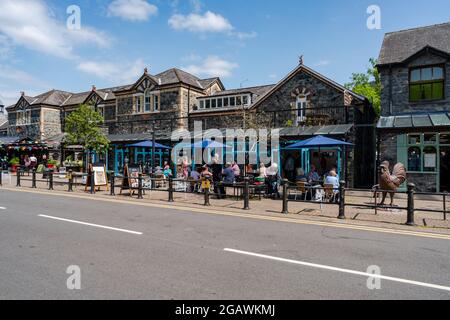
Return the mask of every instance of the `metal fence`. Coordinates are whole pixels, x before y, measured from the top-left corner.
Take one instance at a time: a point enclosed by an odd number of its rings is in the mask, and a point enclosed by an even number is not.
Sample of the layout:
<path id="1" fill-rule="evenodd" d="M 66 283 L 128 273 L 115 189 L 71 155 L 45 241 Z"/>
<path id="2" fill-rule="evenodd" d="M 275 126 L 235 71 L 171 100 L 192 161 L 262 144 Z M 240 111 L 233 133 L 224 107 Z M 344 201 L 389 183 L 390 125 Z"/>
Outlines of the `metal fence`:
<path id="1" fill-rule="evenodd" d="M 358 189 L 346 188 L 346 183 L 342 180 L 338 188 L 322 186 L 302 186 L 294 185 L 285 179 L 281 184 L 282 214 L 289 214 L 289 202 L 309 203 L 338 206 L 338 219 L 346 219 L 346 207 L 358 207 L 374 209 L 376 215 L 380 209 L 392 209 L 406 211 L 407 217 L 406 225 L 415 226 L 415 212 L 438 213 L 443 215 L 443 220 L 446 221 L 448 211 L 447 200 L 450 195 L 446 193 L 438 193 L 416 192 L 415 184 L 408 184 L 406 192 L 395 192 L 391 190 L 382 190 L 376 187 L 372 189 Z M 136 177 L 132 178 L 116 175 L 112 172 L 108 172 L 110 195 L 116 197 L 116 180 L 121 179 L 132 179 L 137 180 L 137 185 L 132 185 L 129 180 L 126 190 L 130 192 L 130 196 L 137 196 L 137 199 L 143 199 L 146 191 L 154 191 L 167 192 L 167 202 L 174 203 L 174 194 L 178 193 L 185 194 L 198 194 L 204 197 L 204 206 L 211 206 L 210 197 L 215 196 L 220 199 L 233 197 L 237 200 L 243 201 L 243 210 L 250 210 L 250 200 L 252 196 L 259 196 L 260 201 L 263 196 L 273 196 L 273 194 L 268 194 L 265 186 L 252 185 L 249 177 L 245 177 L 242 182 L 227 184 L 222 182 L 214 183 L 210 177 L 197 180 L 175 179 L 171 177 L 163 179 L 154 175 L 145 175 L 141 173 Z M 63 173 L 48 171 L 44 172 L 42 179 L 38 179 L 35 168 L 26 178 L 23 170 L 18 170 L 16 176 L 16 187 L 22 187 L 22 181 L 31 181 L 31 188 L 36 189 L 38 182 L 46 182 L 48 190 L 54 190 L 55 184 L 67 185 L 67 192 L 74 192 L 73 186 L 82 184 L 74 182 L 74 177 L 87 177 L 88 174 L 73 173 L 70 169 L 65 175 L 64 179 L 55 181 L 54 177 L 63 175 Z M 416 207 L 415 201 L 419 195 L 442 197 L 442 210 Z M 407 199 L 406 207 L 382 205 L 379 201 L 379 193 L 396 194 L 406 195 Z M 373 194 L 374 204 L 353 203 L 347 200 L 346 195 L 350 192 L 363 192 Z M 92 172 L 90 178 L 90 184 L 85 190 L 92 194 L 96 194 L 96 188 L 94 180 L 94 173 Z M 233 188 L 234 196 L 222 191 L 227 188 Z M 313 198 L 313 194 L 318 192 L 322 194 L 318 201 Z M 2 174 L 0 172 L 0 186 L 3 185 Z M 300 194 L 301 199 L 297 199 Z"/>

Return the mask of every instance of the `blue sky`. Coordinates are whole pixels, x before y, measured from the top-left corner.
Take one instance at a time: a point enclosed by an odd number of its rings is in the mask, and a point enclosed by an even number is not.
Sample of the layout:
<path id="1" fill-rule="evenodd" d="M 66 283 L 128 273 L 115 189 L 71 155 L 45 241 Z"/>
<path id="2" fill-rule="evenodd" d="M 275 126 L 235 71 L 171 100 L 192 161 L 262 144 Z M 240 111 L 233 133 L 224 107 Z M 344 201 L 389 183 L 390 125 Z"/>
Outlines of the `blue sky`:
<path id="1" fill-rule="evenodd" d="M 450 21 L 450 0 L 415 1 L 397 0 L 343 0 L 339 1 L 319 0 L 312 1 L 276 0 L 67 0 L 0 0 L 0 98 L 6 104 L 15 103 L 21 90 L 33 96 L 53 88 L 74 92 L 89 90 L 94 83 L 98 88 L 133 83 L 147 66 L 153 75 L 172 67 L 185 69 L 201 77 L 221 76 L 226 88 L 276 83 L 297 65 L 299 55 L 303 54 L 305 64 L 341 83 L 347 82 L 352 72 L 365 71 L 369 58 L 378 56 L 384 33 L 414 27 Z M 374 4 L 381 8 L 381 30 L 368 30 L 366 23 L 368 17 L 367 8 Z M 81 30 L 67 30 L 67 8 L 76 4 L 81 10 Z"/>

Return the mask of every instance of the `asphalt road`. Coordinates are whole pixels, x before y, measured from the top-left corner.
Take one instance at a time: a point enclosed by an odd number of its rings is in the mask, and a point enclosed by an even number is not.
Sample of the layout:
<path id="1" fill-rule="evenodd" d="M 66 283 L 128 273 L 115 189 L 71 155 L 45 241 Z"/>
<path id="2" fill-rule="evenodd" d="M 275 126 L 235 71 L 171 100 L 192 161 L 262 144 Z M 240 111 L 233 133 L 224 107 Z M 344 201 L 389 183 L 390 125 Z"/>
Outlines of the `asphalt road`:
<path id="1" fill-rule="evenodd" d="M 0 190 L 0 299 L 283 299 L 450 299 L 450 241 L 446 240 L 272 221 L 259 220 L 132 205 Z M 69 276 L 66 272 L 71 265 L 79 266 L 81 273 L 81 290 L 69 290 L 66 283 Z M 381 289 L 371 290 L 367 286 L 369 266 L 379 266 L 382 276 L 393 278 L 381 279 Z"/>

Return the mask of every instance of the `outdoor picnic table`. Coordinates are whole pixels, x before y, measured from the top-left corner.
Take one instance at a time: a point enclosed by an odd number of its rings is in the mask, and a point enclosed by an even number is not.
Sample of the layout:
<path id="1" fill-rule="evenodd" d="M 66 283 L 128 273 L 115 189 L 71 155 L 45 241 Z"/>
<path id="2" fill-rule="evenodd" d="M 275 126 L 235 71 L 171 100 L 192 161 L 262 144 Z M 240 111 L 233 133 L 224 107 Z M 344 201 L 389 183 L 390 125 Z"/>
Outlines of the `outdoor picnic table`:
<path id="1" fill-rule="evenodd" d="M 244 192 L 245 184 L 241 183 L 227 183 L 221 182 L 221 185 L 225 187 L 226 188 L 233 188 L 233 195 L 236 199 L 236 200 L 243 196 Z M 250 195 L 258 195 L 260 201 L 262 198 L 262 193 L 265 192 L 266 188 L 265 184 L 259 185 L 253 184 L 249 184 L 249 191 Z"/>

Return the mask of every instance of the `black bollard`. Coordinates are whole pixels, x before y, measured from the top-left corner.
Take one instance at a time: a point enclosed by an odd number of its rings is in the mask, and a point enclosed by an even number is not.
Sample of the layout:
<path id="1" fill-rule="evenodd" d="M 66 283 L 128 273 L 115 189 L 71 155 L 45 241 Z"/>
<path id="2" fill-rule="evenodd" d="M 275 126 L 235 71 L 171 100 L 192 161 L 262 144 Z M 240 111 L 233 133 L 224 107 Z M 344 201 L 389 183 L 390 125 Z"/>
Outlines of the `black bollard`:
<path id="1" fill-rule="evenodd" d="M 204 195 L 205 197 L 204 206 L 211 206 L 210 201 L 210 192 L 209 188 L 210 184 L 210 180 L 211 179 L 207 178 L 203 181 L 205 182 Z"/>
<path id="2" fill-rule="evenodd" d="M 32 173 L 32 188 L 37 188 L 36 181 L 36 170 L 37 169 L 33 168 Z"/>
<path id="3" fill-rule="evenodd" d="M 54 174 L 53 176 L 53 171 L 51 170 L 50 169 L 48 173 L 49 175 L 49 190 L 54 190 L 53 184 Z"/>
<path id="4" fill-rule="evenodd" d="M 0 185 L 1 187 L 3 183 L 2 182 L 3 171 L 4 170 L 0 169 Z"/>
<path id="5" fill-rule="evenodd" d="M 17 173 L 16 171 L 17 177 L 17 185 L 15 186 L 20 187 L 21 187 L 21 182 L 20 178 L 21 180 L 20 173 L 20 169 L 17 169 Z"/>
<path id="6" fill-rule="evenodd" d="M 247 175 L 244 179 L 244 210 L 250 210 L 249 201 L 250 203 L 250 196 L 249 187 L 250 179 Z"/>
<path id="7" fill-rule="evenodd" d="M 70 169 L 68 173 L 68 192 L 73 192 L 73 171 Z"/>
<path id="8" fill-rule="evenodd" d="M 168 193 L 169 191 L 169 197 L 168 202 L 174 202 L 173 185 L 173 178 L 171 177 L 169 177 L 169 188 Z"/>
<path id="9" fill-rule="evenodd" d="M 110 194 L 111 196 L 115 196 L 115 174 L 116 173 L 112 172 L 110 174 Z"/>
<path id="10" fill-rule="evenodd" d="M 143 199 L 143 178 L 142 173 L 139 173 L 138 180 L 138 199 Z"/>
<path id="11" fill-rule="evenodd" d="M 92 169 L 92 172 L 90 174 L 90 194 L 95 194 L 95 187 L 94 176 L 94 172 Z"/>
<path id="12" fill-rule="evenodd" d="M 288 195 L 289 197 L 288 191 L 289 181 L 288 179 L 284 179 L 283 182 L 283 201 L 282 214 L 287 214 L 289 213 L 288 208 Z"/>
<path id="13" fill-rule="evenodd" d="M 407 194 L 408 198 L 407 205 L 407 220 L 406 225 L 411 226 L 415 226 L 414 211 L 415 213 L 414 203 L 415 185 L 411 183 L 407 185 Z"/>
<path id="14" fill-rule="evenodd" d="M 338 219 L 344 220 L 345 218 L 346 220 L 345 211 L 345 192 L 346 182 L 344 181 L 340 181 L 339 192 L 339 214 Z"/>

